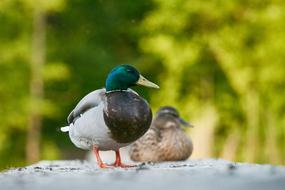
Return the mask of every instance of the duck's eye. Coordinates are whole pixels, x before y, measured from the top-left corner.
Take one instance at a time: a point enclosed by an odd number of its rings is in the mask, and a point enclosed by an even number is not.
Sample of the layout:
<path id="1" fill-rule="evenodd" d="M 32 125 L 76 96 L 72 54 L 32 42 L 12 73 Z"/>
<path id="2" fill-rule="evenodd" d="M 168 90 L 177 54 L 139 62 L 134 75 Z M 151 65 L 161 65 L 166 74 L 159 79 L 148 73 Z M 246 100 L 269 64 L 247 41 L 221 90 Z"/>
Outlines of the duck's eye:
<path id="1" fill-rule="evenodd" d="M 130 69 L 125 70 L 129 73 L 134 73 L 134 71 Z"/>

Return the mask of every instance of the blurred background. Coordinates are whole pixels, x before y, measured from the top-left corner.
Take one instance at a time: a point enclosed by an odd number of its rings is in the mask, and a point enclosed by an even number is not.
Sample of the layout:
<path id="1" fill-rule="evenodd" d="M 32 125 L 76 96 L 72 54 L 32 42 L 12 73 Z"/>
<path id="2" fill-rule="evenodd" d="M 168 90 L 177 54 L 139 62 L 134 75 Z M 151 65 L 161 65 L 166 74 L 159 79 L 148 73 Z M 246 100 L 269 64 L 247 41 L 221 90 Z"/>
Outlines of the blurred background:
<path id="1" fill-rule="evenodd" d="M 212 0 L 119 0 L 0 0 L 0 169 L 19 166 L 45 159 L 67 159 L 84 158 L 86 152 L 75 147 L 70 141 L 68 135 L 60 132 L 59 128 L 66 125 L 66 117 L 76 104 L 86 93 L 104 86 L 106 74 L 116 65 L 127 63 L 136 66 L 145 77 L 160 85 L 160 91 L 144 88 L 133 88 L 149 101 L 154 112 L 162 105 L 173 105 L 179 109 L 183 118 L 193 123 L 196 127 L 186 132 L 193 138 L 194 146 L 193 159 L 216 157 L 237 161 L 278 164 L 285 164 L 285 8 L 285 0 L 234 0 L 230 1 Z"/>

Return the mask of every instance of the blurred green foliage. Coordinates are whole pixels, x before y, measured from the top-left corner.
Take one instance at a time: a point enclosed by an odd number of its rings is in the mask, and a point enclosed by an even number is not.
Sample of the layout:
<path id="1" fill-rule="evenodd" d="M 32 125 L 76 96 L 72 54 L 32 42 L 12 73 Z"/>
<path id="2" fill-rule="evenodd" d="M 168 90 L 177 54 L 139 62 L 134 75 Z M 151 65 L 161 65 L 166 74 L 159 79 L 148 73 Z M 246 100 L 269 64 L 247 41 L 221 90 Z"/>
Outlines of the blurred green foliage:
<path id="1" fill-rule="evenodd" d="M 106 75 L 111 68 L 118 64 L 129 63 L 137 67 L 146 77 L 160 85 L 161 89 L 156 91 L 134 87 L 143 96 L 149 100 L 154 112 L 160 105 L 175 105 L 185 118 L 195 118 L 195 121 L 206 120 L 204 116 L 210 114 L 214 119 L 211 123 L 213 143 L 210 148 L 212 152 L 207 156 L 224 157 L 229 151 L 233 160 L 280 164 L 285 163 L 285 37 L 285 2 L 281 0 L 235 0 L 231 1 L 211 0 L 140 0 L 136 1 L 126 0 L 122 1 L 86 0 L 51 0 L 47 1 L 23 0 L 1 0 L 0 5 L 0 87 L 0 168 L 25 164 L 25 151 L 28 117 L 31 110 L 38 109 L 43 116 L 41 144 L 41 159 L 57 159 L 78 158 L 84 152 L 74 148 L 66 134 L 60 133 L 58 129 L 66 124 L 66 116 L 82 96 L 91 91 L 104 86 Z M 31 100 L 29 95 L 31 55 L 33 11 L 38 6 L 45 12 L 47 25 L 46 32 L 46 61 L 44 69 L 44 100 L 39 102 Z M 195 128 L 203 128 L 202 125 Z"/>

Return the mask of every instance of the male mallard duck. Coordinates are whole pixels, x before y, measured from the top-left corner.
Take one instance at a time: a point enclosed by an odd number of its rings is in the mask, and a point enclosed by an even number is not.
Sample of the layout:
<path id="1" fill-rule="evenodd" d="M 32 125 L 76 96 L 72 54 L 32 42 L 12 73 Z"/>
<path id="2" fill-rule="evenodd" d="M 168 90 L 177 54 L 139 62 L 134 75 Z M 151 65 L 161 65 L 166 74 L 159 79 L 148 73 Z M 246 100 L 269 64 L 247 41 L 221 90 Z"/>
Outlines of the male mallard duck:
<path id="1" fill-rule="evenodd" d="M 115 167 L 128 167 L 120 162 L 121 161 L 119 149 L 130 144 L 139 138 L 149 129 L 152 118 L 152 112 L 147 102 L 129 87 L 136 85 L 141 85 L 154 88 L 159 88 L 157 85 L 147 80 L 133 67 L 129 65 L 121 65 L 116 67 L 108 74 L 106 82 L 106 88 L 96 90 L 84 96 L 72 111 L 67 118 L 68 126 L 60 128 L 64 132 L 69 131 L 69 136 L 71 140 L 77 147 L 88 150 L 92 149 L 96 157 L 99 167 L 103 168 L 110 167 L 103 163 L 99 154 L 99 150 L 112 150 L 116 152 L 116 160 L 114 164 Z"/>
<path id="2" fill-rule="evenodd" d="M 131 145 L 129 153 L 132 160 L 145 162 L 146 161 L 158 162 L 163 161 L 172 161 L 185 160 L 192 154 L 193 146 L 191 140 L 186 135 L 181 128 L 180 125 L 181 124 L 185 126 L 193 126 L 188 123 L 179 117 L 178 111 L 172 107 L 166 106 L 161 108 L 160 108 L 155 117 L 150 128 L 146 133 L 146 134 L 133 144 Z"/>

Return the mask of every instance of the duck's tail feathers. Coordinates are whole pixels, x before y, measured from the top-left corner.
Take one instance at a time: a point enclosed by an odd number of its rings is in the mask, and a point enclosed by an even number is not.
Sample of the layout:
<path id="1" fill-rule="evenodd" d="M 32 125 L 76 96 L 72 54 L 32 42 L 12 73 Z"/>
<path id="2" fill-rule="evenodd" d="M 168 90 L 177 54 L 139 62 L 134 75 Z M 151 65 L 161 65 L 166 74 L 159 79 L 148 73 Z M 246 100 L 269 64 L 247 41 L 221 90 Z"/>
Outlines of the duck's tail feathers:
<path id="1" fill-rule="evenodd" d="M 63 132 L 68 132 L 70 127 L 68 126 L 64 126 L 66 127 L 62 127 L 59 129 Z"/>

